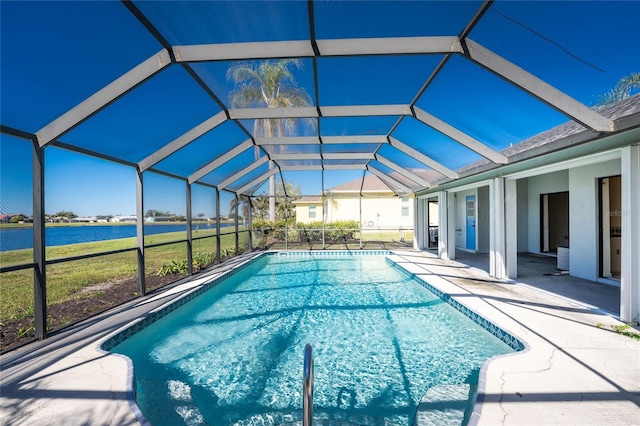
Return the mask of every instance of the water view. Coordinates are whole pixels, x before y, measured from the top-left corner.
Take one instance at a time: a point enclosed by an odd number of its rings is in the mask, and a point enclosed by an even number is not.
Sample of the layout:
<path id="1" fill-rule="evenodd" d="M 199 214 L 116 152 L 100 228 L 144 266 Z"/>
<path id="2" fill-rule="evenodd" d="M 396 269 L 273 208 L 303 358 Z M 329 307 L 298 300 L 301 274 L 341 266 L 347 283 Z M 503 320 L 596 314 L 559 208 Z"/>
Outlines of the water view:
<path id="1" fill-rule="evenodd" d="M 87 242 L 136 237 L 136 225 L 131 225 L 98 225 L 51 227 L 45 227 L 45 238 L 46 246 L 57 246 Z M 24 228 L 8 228 L 0 227 L 0 251 L 7 251 L 33 248 L 33 231 L 32 227 Z M 163 233 L 180 232 L 186 232 L 186 224 L 165 224 L 161 225 L 145 225 L 145 235 L 151 235 Z M 215 223 L 199 223 L 191 225 L 195 237 L 198 230 L 215 229 Z M 223 228 L 234 225 L 226 223 L 219 225 Z"/>

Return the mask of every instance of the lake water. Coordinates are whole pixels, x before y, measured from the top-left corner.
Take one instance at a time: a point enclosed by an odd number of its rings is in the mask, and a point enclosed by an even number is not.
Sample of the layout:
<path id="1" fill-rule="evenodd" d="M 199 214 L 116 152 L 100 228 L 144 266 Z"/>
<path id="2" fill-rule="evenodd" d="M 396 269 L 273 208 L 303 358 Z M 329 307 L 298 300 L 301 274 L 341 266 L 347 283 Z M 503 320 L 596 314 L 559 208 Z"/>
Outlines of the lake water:
<path id="1" fill-rule="evenodd" d="M 135 237 L 136 233 L 136 224 L 130 225 L 120 225 L 116 226 L 110 225 L 71 226 L 67 227 L 45 227 L 45 233 L 46 246 L 56 246 L 88 242 Z M 6 251 L 33 248 L 33 228 L 0 228 L 0 251 Z M 145 224 L 145 235 L 175 232 L 186 232 L 186 224 L 149 225 Z M 192 230 L 205 229 L 215 229 L 215 223 L 192 224 Z M 221 228 L 231 226 L 228 224 L 221 224 Z"/>

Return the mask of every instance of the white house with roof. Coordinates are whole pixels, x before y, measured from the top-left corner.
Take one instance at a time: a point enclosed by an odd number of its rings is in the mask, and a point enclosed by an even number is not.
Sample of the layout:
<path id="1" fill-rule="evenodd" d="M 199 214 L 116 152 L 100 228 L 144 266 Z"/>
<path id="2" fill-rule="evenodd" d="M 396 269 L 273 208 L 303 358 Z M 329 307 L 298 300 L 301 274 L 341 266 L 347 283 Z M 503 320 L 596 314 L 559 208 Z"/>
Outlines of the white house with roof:
<path id="1" fill-rule="evenodd" d="M 114 222 L 121 223 L 119 222 L 135 223 L 137 220 L 137 216 L 133 215 L 119 215 L 111 218 L 110 222 Z"/>
<path id="2" fill-rule="evenodd" d="M 523 252 L 546 256 L 557 256 L 559 269 L 566 270 L 570 275 L 619 287 L 621 292 L 620 318 L 624 321 L 636 320 L 640 310 L 640 144 L 640 94 L 601 109 L 601 113 L 613 120 L 614 125 L 628 130 L 602 137 L 574 122 L 563 124 L 501 151 L 509 159 L 506 165 L 494 168 L 486 159 L 457 170 L 461 178 L 453 182 L 444 178 L 432 182 L 431 187 L 416 194 L 417 228 L 423 229 L 435 219 L 439 225 L 438 255 L 445 259 L 455 259 L 456 249 L 489 254 L 489 271 L 494 277 L 516 279 L 518 275 L 518 254 Z M 425 233 L 416 233 L 415 248 L 432 248 Z M 437 205 L 435 212 L 430 208 Z"/>

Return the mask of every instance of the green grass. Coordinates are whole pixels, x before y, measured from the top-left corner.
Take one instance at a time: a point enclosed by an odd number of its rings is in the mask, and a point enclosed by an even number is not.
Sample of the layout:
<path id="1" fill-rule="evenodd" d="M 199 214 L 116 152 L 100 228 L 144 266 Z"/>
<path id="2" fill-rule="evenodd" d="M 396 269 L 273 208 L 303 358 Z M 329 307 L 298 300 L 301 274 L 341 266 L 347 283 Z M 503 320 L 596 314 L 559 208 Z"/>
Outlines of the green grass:
<path id="1" fill-rule="evenodd" d="M 137 251 L 132 251 L 91 258 L 47 265 L 46 271 L 47 283 L 47 303 L 51 305 L 74 299 L 91 296 L 80 291 L 85 287 L 115 280 L 137 278 Z M 34 315 L 33 269 L 28 269 L 0 274 L 0 322 L 28 317 Z M 46 258 L 49 260 L 136 247 L 136 238 L 120 239 L 52 247 L 46 248 Z M 178 242 L 158 247 L 146 247 L 145 252 L 145 275 L 155 275 L 163 264 L 186 258 L 186 242 Z M 2 266 L 29 263 L 33 261 L 32 249 L 2 252 Z M 186 237 L 186 232 L 159 234 L 145 237 L 145 245 L 150 245 L 175 241 Z M 216 248 L 215 237 L 193 241 L 194 254 L 200 251 L 215 252 Z M 221 250 L 235 248 L 234 233 L 221 233 Z M 194 237 L 215 236 L 215 230 L 207 229 L 192 233 Z"/>

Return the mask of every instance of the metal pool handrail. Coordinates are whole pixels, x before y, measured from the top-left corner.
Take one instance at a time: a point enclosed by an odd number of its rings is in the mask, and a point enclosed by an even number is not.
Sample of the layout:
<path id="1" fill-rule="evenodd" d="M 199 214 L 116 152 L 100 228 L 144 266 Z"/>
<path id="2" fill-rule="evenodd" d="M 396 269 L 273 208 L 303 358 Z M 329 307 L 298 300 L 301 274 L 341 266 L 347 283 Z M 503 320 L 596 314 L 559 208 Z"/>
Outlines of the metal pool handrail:
<path id="1" fill-rule="evenodd" d="M 304 364 L 303 373 L 303 426 L 311 426 L 312 424 L 313 389 L 314 385 L 313 364 L 312 347 L 308 342 L 305 346 Z"/>

